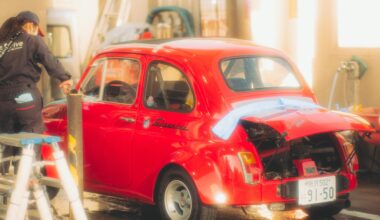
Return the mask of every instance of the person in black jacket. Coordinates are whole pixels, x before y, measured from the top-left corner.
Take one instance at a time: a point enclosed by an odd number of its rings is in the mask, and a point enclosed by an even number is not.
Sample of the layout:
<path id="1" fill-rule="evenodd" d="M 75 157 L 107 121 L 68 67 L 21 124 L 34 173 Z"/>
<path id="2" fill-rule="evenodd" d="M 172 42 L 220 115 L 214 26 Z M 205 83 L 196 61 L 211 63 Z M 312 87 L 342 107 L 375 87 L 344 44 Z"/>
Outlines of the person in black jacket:
<path id="1" fill-rule="evenodd" d="M 19 13 L 16 17 L 12 17 L 5 21 L 0 29 L 0 133 L 8 133 L 27 132 L 42 133 L 44 129 L 41 112 L 43 106 L 42 97 L 36 85 L 40 78 L 42 69 L 40 69 L 42 64 L 50 76 L 59 79 L 61 82 L 60 86 L 65 94 L 68 93 L 72 85 L 71 75 L 65 71 L 61 64 L 51 53 L 48 49 L 42 38 L 43 34 L 39 26 L 39 19 L 37 15 L 29 11 L 24 11 Z M 3 157 L 20 154 L 20 149 L 6 146 L 3 152 Z M 3 173 L 8 172 L 9 167 L 9 163 L 4 163 L 0 170 Z M 41 157 L 39 147 L 36 151 L 36 157 Z"/>

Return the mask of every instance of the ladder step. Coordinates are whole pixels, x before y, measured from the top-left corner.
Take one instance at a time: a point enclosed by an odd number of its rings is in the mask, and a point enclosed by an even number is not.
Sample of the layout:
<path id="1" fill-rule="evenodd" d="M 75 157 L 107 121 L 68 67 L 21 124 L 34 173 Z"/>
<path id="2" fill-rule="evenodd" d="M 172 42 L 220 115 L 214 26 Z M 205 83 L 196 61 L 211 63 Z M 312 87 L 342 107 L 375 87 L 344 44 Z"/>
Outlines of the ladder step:
<path id="1" fill-rule="evenodd" d="M 43 177 L 40 179 L 40 183 L 43 185 L 44 185 L 57 188 L 61 188 L 62 186 L 59 180 L 59 179 L 48 177 Z"/>
<path id="2" fill-rule="evenodd" d="M 11 191 L 13 189 L 14 185 L 14 178 L 17 178 L 14 176 L 0 176 L 0 194 L 3 193 L 7 193 Z M 43 176 L 45 177 L 41 177 L 39 180 L 42 185 L 44 185 L 56 188 L 61 188 L 62 186 L 59 180 L 60 179 L 48 177 Z"/>
<path id="3" fill-rule="evenodd" d="M 3 195 L 10 195 L 13 188 L 13 186 L 11 185 L 6 185 L 0 184 L 0 196 Z"/>
<path id="4" fill-rule="evenodd" d="M 15 181 L 16 176 L 10 175 L 0 175 L 0 184 L 7 185 L 13 185 L 14 183 L 14 179 Z"/>
<path id="5" fill-rule="evenodd" d="M 40 217 L 37 209 L 32 209 L 34 210 L 28 210 L 28 220 L 38 220 L 42 219 Z M 0 219 L 4 219 L 6 218 L 7 206 L 8 205 L 0 205 Z"/>
<path id="6" fill-rule="evenodd" d="M 60 137 L 51 136 L 33 133 L 32 133 L 20 132 L 22 133 L 10 134 L 0 134 L 0 144 L 18 147 L 23 147 L 28 144 L 36 144 L 47 143 L 60 142 Z"/>
<path id="7" fill-rule="evenodd" d="M 53 187 L 60 188 L 61 186 L 59 179 L 45 176 L 44 176 L 40 178 L 39 179 L 39 180 L 41 184 Z M 16 176 L 12 175 L 0 175 L 0 184 L 3 185 L 8 185 L 13 186 Z"/>

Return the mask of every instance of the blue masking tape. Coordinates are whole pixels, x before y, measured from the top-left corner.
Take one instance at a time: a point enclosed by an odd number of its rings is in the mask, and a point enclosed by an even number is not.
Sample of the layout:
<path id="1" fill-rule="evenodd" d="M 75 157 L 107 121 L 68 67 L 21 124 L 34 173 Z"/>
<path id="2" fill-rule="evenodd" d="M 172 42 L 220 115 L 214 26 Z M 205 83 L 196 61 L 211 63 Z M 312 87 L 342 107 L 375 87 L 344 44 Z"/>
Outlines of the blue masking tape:
<path id="1" fill-rule="evenodd" d="M 24 138 L 20 140 L 20 142 L 22 145 L 35 144 L 40 144 L 44 141 L 43 140 L 42 138 Z"/>
<path id="2" fill-rule="evenodd" d="M 284 111 L 288 109 L 294 109 L 298 110 L 309 109 L 320 109 L 324 107 L 314 104 L 311 99 L 303 99 L 288 97 L 279 97 L 277 98 L 271 98 L 259 100 L 248 102 L 238 105 L 218 122 L 212 129 L 213 133 L 222 139 L 227 140 L 231 135 L 237 126 L 241 118 L 251 116 L 260 118 L 269 116 L 269 115 L 278 113 L 280 111 Z"/>
<path id="3" fill-rule="evenodd" d="M 45 138 L 44 137 L 44 142 L 47 143 L 51 143 L 60 142 L 61 140 L 61 138 L 57 136 L 49 136 Z"/>

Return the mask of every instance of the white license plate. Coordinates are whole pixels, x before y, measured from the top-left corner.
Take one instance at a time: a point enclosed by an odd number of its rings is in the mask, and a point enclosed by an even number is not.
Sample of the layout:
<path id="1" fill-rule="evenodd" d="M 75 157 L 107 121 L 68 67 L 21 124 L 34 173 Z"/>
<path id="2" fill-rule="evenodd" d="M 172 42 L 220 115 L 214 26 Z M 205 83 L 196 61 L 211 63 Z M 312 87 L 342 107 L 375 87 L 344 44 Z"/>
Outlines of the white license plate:
<path id="1" fill-rule="evenodd" d="M 303 179 L 298 181 L 298 205 L 307 205 L 327 202 L 336 200 L 336 176 L 329 176 L 327 177 L 321 177 L 317 178 Z"/>

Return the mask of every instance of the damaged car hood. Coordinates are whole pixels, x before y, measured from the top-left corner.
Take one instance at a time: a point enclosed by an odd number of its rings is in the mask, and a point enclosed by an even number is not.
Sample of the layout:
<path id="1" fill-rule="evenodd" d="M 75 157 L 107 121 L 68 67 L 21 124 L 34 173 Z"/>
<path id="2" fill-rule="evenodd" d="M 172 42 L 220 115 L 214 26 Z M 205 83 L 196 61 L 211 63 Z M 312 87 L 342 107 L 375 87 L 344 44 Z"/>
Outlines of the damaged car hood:
<path id="1" fill-rule="evenodd" d="M 212 129 L 215 134 L 219 137 L 226 140 L 230 137 L 241 119 L 250 122 L 267 124 L 281 134 L 286 140 L 290 140 L 314 134 L 335 131 L 352 130 L 373 132 L 373 130 L 368 122 L 359 116 L 342 112 L 330 111 L 323 107 L 314 103 L 311 99 L 302 97 L 280 97 L 276 98 L 270 98 L 235 104 L 234 109 L 221 119 Z"/>

